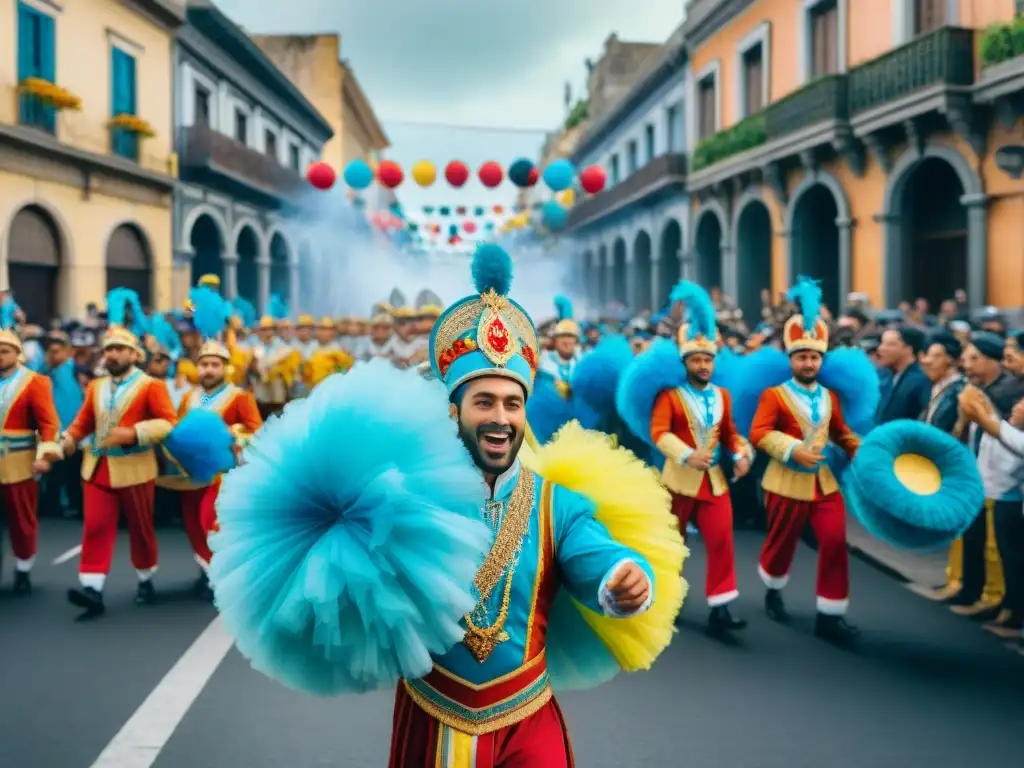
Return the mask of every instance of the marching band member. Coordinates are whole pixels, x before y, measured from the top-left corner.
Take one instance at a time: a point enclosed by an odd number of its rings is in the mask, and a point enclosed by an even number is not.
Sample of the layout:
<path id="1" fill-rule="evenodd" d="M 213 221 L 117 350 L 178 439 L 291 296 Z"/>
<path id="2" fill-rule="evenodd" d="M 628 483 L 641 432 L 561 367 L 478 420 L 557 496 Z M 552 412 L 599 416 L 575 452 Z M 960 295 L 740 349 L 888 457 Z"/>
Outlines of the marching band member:
<path id="1" fill-rule="evenodd" d="M 369 333 L 363 344 L 359 345 L 359 351 L 358 358 L 365 361 L 376 358 L 392 359 L 394 338 L 392 334 L 393 322 L 391 314 L 381 312 L 373 316 L 369 324 Z"/>
<path id="2" fill-rule="evenodd" d="M 444 308 L 441 299 L 428 289 L 424 289 L 417 297 L 416 305 L 417 313 L 415 333 L 419 336 L 428 339 L 437 320 L 443 312 Z M 425 356 L 422 362 L 427 361 Z"/>
<path id="3" fill-rule="evenodd" d="M 330 317 L 323 317 L 317 327 L 316 332 L 317 336 L 318 348 L 303 367 L 303 376 L 309 392 L 326 378 L 335 372 L 346 372 L 352 367 L 354 360 L 351 355 L 334 342 L 335 326 Z"/>
<path id="4" fill-rule="evenodd" d="M 732 454 L 736 478 L 744 477 L 750 470 L 753 454 L 751 447 L 739 434 L 733 421 L 730 395 L 728 391 L 711 383 L 719 341 L 714 307 L 706 291 L 694 283 L 682 282 L 673 292 L 672 301 L 682 301 L 688 310 L 688 322 L 678 330 L 677 343 L 687 377 L 676 388 L 662 390 L 657 396 L 651 414 L 650 439 L 667 459 L 661 474 L 663 484 L 672 493 L 673 509 L 682 532 L 693 523 L 707 547 L 706 596 L 710 611 L 708 632 L 720 637 L 746 626 L 746 621 L 732 616 L 729 606 L 738 597 L 733 532 L 733 513 L 728 483 L 719 462 L 723 445 Z"/>
<path id="5" fill-rule="evenodd" d="M 298 317 L 295 330 L 296 336 L 293 342 L 293 346 L 297 353 L 297 359 L 298 369 L 292 389 L 292 397 L 300 397 L 306 395 L 310 390 L 307 366 L 312 356 L 320 345 L 314 337 L 314 331 L 316 324 L 312 316 L 307 314 L 303 314 Z"/>
<path id="6" fill-rule="evenodd" d="M 580 327 L 573 318 L 573 308 L 568 298 L 560 296 L 555 298 L 555 304 L 558 311 L 558 320 L 551 333 L 552 348 L 542 354 L 538 374 L 550 377 L 559 393 L 566 397 L 569 395 L 572 372 L 580 358 Z"/>
<path id="7" fill-rule="evenodd" d="M 48 376 L 36 373 L 20 363 L 23 352 L 21 340 L 13 330 L 16 322 L 11 304 L 0 307 L 0 433 L 0 502 L 6 515 L 11 547 L 15 558 L 14 591 L 16 595 L 29 595 L 32 588 L 30 575 L 36 556 L 38 540 L 37 506 L 39 494 L 39 483 L 37 476 L 50 470 L 51 462 L 64 456 L 58 441 L 60 425 L 54 400 L 52 383 Z"/>
<path id="8" fill-rule="evenodd" d="M 149 376 L 135 366 L 142 352 L 138 339 L 124 327 L 112 326 L 105 334 L 103 342 L 104 363 L 109 375 L 90 382 L 82 408 L 62 437 L 64 453 L 70 456 L 87 437 L 94 438 L 83 456 L 82 477 L 84 484 L 84 522 L 79 579 L 81 588 L 68 590 L 68 601 L 84 610 L 87 617 L 104 614 L 103 589 L 115 549 L 119 516 L 123 513 L 128 523 L 132 562 L 139 579 L 136 603 L 142 605 L 154 602 L 155 594 L 151 579 L 158 566 L 158 549 L 154 526 L 154 494 L 157 463 L 153 448 L 169 434 L 176 420 L 176 414 L 164 383 Z"/>
<path id="9" fill-rule="evenodd" d="M 252 379 L 252 387 L 261 415 L 264 420 L 273 414 L 280 412 L 288 401 L 295 374 L 293 362 L 297 354 L 290 342 L 276 333 L 278 324 L 271 316 L 265 316 L 260 320 L 257 332 L 259 341 L 253 344 L 254 372 Z"/>
<path id="10" fill-rule="evenodd" d="M 844 619 L 849 603 L 849 576 L 844 501 L 835 478 L 827 464 L 824 451 L 830 439 L 852 459 L 861 442 L 845 423 L 838 396 L 816 381 L 828 346 L 828 327 L 819 315 L 821 289 L 814 282 L 801 277 L 788 296 L 801 310 L 784 325 L 783 339 L 794 377 L 786 383 L 766 390 L 761 396 L 749 435 L 752 444 L 772 457 L 762 480 L 769 532 L 760 553 L 758 572 L 766 587 L 765 608 L 770 618 L 781 623 L 789 622 L 782 595 L 801 534 L 809 522 L 818 540 L 817 613 L 815 634 L 833 643 L 850 643 L 859 632 Z"/>
<path id="11" fill-rule="evenodd" d="M 427 359 L 428 339 L 417 334 L 417 319 L 416 310 L 409 307 L 398 307 L 393 312 L 395 333 L 391 340 L 391 348 L 390 352 L 392 361 L 398 368 L 406 368 L 413 367 Z"/>

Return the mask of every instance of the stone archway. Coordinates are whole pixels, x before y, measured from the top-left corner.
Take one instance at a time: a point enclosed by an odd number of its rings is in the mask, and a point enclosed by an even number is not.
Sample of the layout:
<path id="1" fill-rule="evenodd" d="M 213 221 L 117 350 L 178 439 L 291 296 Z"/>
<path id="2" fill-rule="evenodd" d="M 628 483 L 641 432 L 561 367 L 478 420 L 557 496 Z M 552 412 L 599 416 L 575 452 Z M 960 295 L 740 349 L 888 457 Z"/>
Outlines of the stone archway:
<path id="1" fill-rule="evenodd" d="M 851 222 L 848 202 L 841 186 L 831 175 L 820 172 L 801 183 L 795 191 L 788 210 L 787 230 L 790 235 L 788 266 L 789 282 L 794 282 L 798 276 L 807 276 L 821 281 L 823 303 L 836 315 L 843 310 L 850 287 L 850 274 Z"/>
<path id="2" fill-rule="evenodd" d="M 59 276 L 64 258 L 63 240 L 59 226 L 52 216 L 41 207 L 30 205 L 19 210 L 12 219 L 8 235 L 7 252 L 8 287 L 14 300 L 25 314 L 28 322 L 46 327 L 50 320 L 59 316 L 57 297 Z"/>
<path id="3" fill-rule="evenodd" d="M 627 287 L 627 246 L 625 240 L 620 237 L 615 240 L 613 247 L 610 300 L 623 305 L 628 304 Z"/>
<path id="4" fill-rule="evenodd" d="M 115 228 L 108 239 L 105 251 L 105 259 L 107 291 L 117 288 L 127 288 L 136 292 L 143 308 L 151 308 L 151 288 L 152 284 L 151 255 L 148 239 L 139 227 L 133 224 L 122 224 Z"/>
<path id="5" fill-rule="evenodd" d="M 761 293 L 764 289 L 771 290 L 772 262 L 772 230 L 770 213 L 764 202 L 751 196 L 740 208 L 736 221 L 736 278 L 737 294 L 734 298 L 737 306 L 742 311 L 748 327 L 753 327 L 760 321 L 762 304 Z"/>
<path id="6" fill-rule="evenodd" d="M 603 244 L 599 246 L 597 253 L 597 261 L 594 266 L 592 290 L 594 295 L 597 299 L 598 305 L 602 307 L 611 300 L 606 277 L 606 270 L 610 270 L 608 255 L 608 247 Z"/>
<path id="7" fill-rule="evenodd" d="M 653 310 L 652 283 L 652 243 L 650 235 L 642 230 L 637 233 L 633 245 L 633 294 L 627 303 L 631 305 L 634 311 Z"/>
<path id="8" fill-rule="evenodd" d="M 189 242 L 193 252 L 191 272 L 191 284 L 195 286 L 203 275 L 215 275 L 223 282 L 225 276 L 222 256 L 224 248 L 224 234 L 212 216 L 204 213 L 197 217 L 192 226 L 189 236 Z"/>
<path id="9" fill-rule="evenodd" d="M 722 247 L 724 231 L 724 223 L 715 211 L 708 209 L 699 213 L 695 224 L 694 247 L 696 255 L 697 281 L 707 289 L 722 288 L 723 270 Z"/>
<path id="10" fill-rule="evenodd" d="M 899 160 L 890 173 L 885 196 L 885 298 L 888 306 L 895 306 L 901 301 L 924 297 L 934 306 L 958 288 L 966 289 L 971 308 L 984 305 L 987 297 L 987 199 L 980 179 L 963 156 L 951 147 L 932 145 L 919 154 L 908 151 Z"/>
<path id="11" fill-rule="evenodd" d="M 237 295 L 256 306 L 260 307 L 259 294 L 259 264 L 260 242 L 256 231 L 246 224 L 238 233 L 235 245 L 235 250 L 237 257 Z"/>
<path id="12" fill-rule="evenodd" d="M 671 292 L 682 276 L 681 253 L 683 239 L 682 234 L 682 226 L 673 218 L 667 222 L 661 234 L 659 248 L 660 253 L 658 263 L 658 296 L 655 296 L 655 309 L 667 306 Z"/>
<path id="13" fill-rule="evenodd" d="M 284 303 L 289 304 L 291 281 L 291 254 L 289 245 L 280 232 L 274 232 L 271 238 L 269 251 L 270 255 L 270 289 L 271 295 L 276 294 Z M 299 308 L 289 306 L 289 311 L 298 312 Z"/>

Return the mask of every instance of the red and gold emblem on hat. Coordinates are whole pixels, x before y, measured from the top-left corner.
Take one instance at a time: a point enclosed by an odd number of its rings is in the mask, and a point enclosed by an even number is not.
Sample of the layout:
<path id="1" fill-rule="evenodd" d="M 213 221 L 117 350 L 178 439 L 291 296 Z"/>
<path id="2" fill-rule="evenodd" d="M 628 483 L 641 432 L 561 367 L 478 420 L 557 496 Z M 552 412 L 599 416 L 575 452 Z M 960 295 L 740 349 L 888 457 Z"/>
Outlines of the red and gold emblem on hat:
<path id="1" fill-rule="evenodd" d="M 499 312 L 488 305 L 483 312 L 477 330 L 477 341 L 480 349 L 492 364 L 501 366 L 507 364 L 516 353 L 517 345 L 509 325 Z"/>

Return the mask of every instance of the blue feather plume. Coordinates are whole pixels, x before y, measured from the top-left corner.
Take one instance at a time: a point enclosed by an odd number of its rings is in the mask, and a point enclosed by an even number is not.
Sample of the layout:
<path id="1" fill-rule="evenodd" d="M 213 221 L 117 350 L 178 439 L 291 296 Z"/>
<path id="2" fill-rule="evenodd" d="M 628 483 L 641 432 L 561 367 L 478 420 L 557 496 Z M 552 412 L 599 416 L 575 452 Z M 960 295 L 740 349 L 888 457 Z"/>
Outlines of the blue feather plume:
<path id="1" fill-rule="evenodd" d="M 709 294 L 699 285 L 691 281 L 682 281 L 673 288 L 670 298 L 671 302 L 681 302 L 686 306 L 688 330 L 688 338 L 703 336 L 707 338 L 714 338 L 717 331 L 717 316 Z"/>
<path id="2" fill-rule="evenodd" d="M 574 315 L 573 305 L 570 299 L 567 297 L 559 295 L 555 297 L 554 303 L 556 310 L 558 321 L 573 319 Z"/>
<path id="3" fill-rule="evenodd" d="M 255 327 L 258 322 L 258 314 L 254 305 L 247 300 L 241 297 L 236 297 L 233 301 L 233 306 L 236 312 L 241 318 L 244 327 L 249 328 Z"/>
<path id="4" fill-rule="evenodd" d="M 925 423 L 909 420 L 896 420 L 876 428 L 865 438 L 847 472 L 844 487 L 848 508 L 872 535 L 900 549 L 911 551 L 933 551 L 947 546 L 966 531 L 982 508 L 984 501 L 984 490 L 974 457 L 968 448 L 946 433 Z M 941 485 L 937 493 L 921 496 L 907 488 L 897 477 L 894 470 L 896 458 L 907 453 L 924 457 L 933 463 L 941 476 Z"/>
<path id="5" fill-rule="evenodd" d="M 595 412 L 600 420 L 606 419 L 616 414 L 616 396 L 621 376 L 634 359 L 634 354 L 627 339 L 619 334 L 603 338 L 594 349 L 583 356 L 573 369 L 570 386 L 574 399 L 579 399 Z"/>
<path id="6" fill-rule="evenodd" d="M 474 253 L 471 268 L 471 272 L 475 288 L 481 294 L 494 290 L 498 295 L 507 296 L 511 288 L 514 272 L 512 259 L 506 251 L 496 244 L 486 243 L 479 246 Z"/>
<path id="7" fill-rule="evenodd" d="M 290 315 L 289 308 L 279 294 L 275 293 L 270 296 L 268 309 L 268 313 L 272 317 L 277 320 L 287 319 Z"/>
<path id="8" fill-rule="evenodd" d="M 838 348 L 831 351 L 825 356 L 818 378 L 819 383 L 837 394 L 844 419 L 853 432 L 862 437 L 866 436 L 874 426 L 875 412 L 880 401 L 881 385 L 877 369 L 865 352 L 859 348 Z M 836 478 L 842 480 L 849 465 L 849 458 L 845 451 L 830 442 L 825 452 L 828 465 Z"/>
<path id="9" fill-rule="evenodd" d="M 822 294 L 818 281 L 803 276 L 799 276 L 794 286 L 790 289 L 787 298 L 799 307 L 805 332 L 813 329 L 815 322 L 819 319 Z"/>
<path id="10" fill-rule="evenodd" d="M 195 286 L 190 293 L 190 300 L 192 307 L 192 322 L 199 334 L 205 339 L 215 339 L 222 333 L 232 313 L 231 305 L 216 291 L 206 286 Z"/>
<path id="11" fill-rule="evenodd" d="M 751 354 L 739 355 L 729 350 L 722 350 L 716 358 L 712 382 L 728 390 L 731 396 L 733 420 L 740 434 L 748 437 L 760 398 L 765 390 L 783 383 L 793 377 L 788 357 L 781 351 L 772 347 L 763 347 Z"/>
<path id="12" fill-rule="evenodd" d="M 7 296 L 0 305 L 0 328 L 7 330 L 12 330 L 17 326 L 16 314 L 19 308 L 13 299 Z"/>
<path id="13" fill-rule="evenodd" d="M 124 287 L 119 287 L 109 291 L 107 297 L 107 320 L 109 325 L 125 327 L 140 339 L 149 332 L 148 321 L 143 310 L 139 296 L 135 291 Z M 132 320 L 130 326 L 127 321 L 128 308 L 131 308 Z"/>
<path id="14" fill-rule="evenodd" d="M 481 478 L 449 418 L 447 392 L 441 383 L 397 370 L 386 360 L 374 360 L 342 376 L 329 377 L 306 398 L 292 402 L 281 416 L 268 421 L 245 451 L 245 464 L 225 475 L 217 503 L 219 532 L 210 537 L 214 556 L 209 575 L 224 624 L 255 669 L 292 688 L 320 696 L 394 686 L 399 678 L 416 679 L 432 670 L 432 656 L 443 655 L 465 636 L 460 619 L 476 605 L 473 580 L 493 540 L 479 513 L 484 501 Z"/>
<path id="15" fill-rule="evenodd" d="M 650 431 L 652 411 L 658 395 L 666 389 L 674 389 L 684 384 L 687 378 L 686 369 L 680 357 L 677 345 L 672 339 L 658 338 L 646 350 L 631 361 L 621 375 L 616 395 L 617 412 L 630 431 L 653 448 Z"/>
<path id="16" fill-rule="evenodd" d="M 541 444 L 547 443 L 560 428 L 578 416 L 578 410 L 573 397 L 563 397 L 556 388 L 554 380 L 550 376 L 538 375 L 535 380 L 533 390 L 527 401 L 527 420 L 534 435 Z"/>
<path id="17" fill-rule="evenodd" d="M 174 458 L 191 480 L 201 484 L 209 484 L 220 474 L 234 467 L 236 460 L 233 448 L 235 439 L 221 415 L 211 410 L 193 408 L 181 419 L 162 444 L 162 448 Z"/>
<path id="18" fill-rule="evenodd" d="M 172 325 L 162 313 L 155 313 L 150 319 L 150 332 L 160 344 L 167 348 L 173 358 L 177 358 L 182 353 L 182 347 L 179 335 Z"/>

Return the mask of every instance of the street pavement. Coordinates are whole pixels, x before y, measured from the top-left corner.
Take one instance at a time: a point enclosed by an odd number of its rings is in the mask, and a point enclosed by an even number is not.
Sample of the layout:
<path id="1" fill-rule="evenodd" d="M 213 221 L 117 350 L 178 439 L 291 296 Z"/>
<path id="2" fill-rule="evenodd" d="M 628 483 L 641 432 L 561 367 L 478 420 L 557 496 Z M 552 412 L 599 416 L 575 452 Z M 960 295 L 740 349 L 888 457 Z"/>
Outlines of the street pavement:
<path id="1" fill-rule="evenodd" d="M 791 628 L 772 624 L 761 614 L 761 588 L 754 572 L 760 535 L 740 531 L 737 545 L 742 595 L 736 609 L 752 621 L 738 646 L 725 646 L 703 635 L 703 558 L 698 540 L 686 569 L 692 588 L 675 642 L 651 672 L 620 677 L 597 691 L 561 695 L 579 767 L 736 768 L 984 768 L 1018 763 L 1024 747 L 1024 658 L 942 607 L 920 599 L 895 580 L 858 559 L 852 560 L 853 602 L 850 618 L 865 631 L 858 652 L 833 649 L 812 637 L 814 556 L 807 548 L 800 551 L 786 597 L 796 620 Z M 191 600 L 186 592 L 196 572 L 181 530 L 161 531 L 160 605 L 136 608 L 126 539 L 120 543 L 108 591 L 108 615 L 98 622 L 74 623 L 75 610 L 64 602 L 64 590 L 75 583 L 77 523 L 45 520 L 34 597 L 24 600 L 9 595 L 9 558 L 0 601 L 0 768 L 230 768 L 382 767 L 386 764 L 391 722 L 392 692 L 323 701 L 291 692 L 253 671 L 226 642 L 212 607 Z"/>

